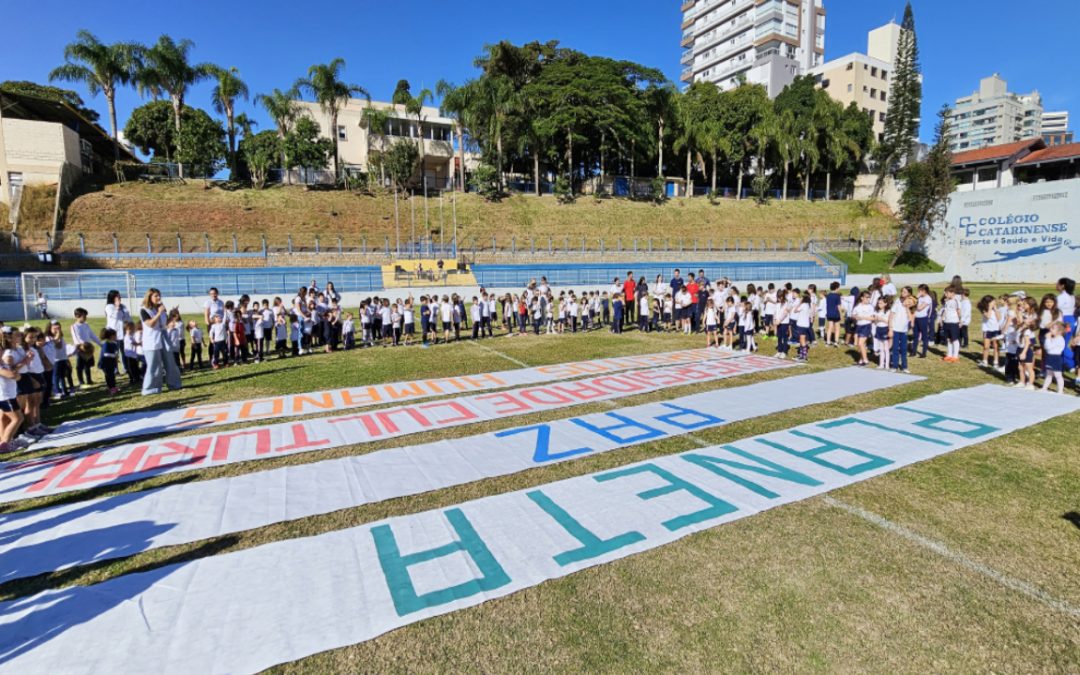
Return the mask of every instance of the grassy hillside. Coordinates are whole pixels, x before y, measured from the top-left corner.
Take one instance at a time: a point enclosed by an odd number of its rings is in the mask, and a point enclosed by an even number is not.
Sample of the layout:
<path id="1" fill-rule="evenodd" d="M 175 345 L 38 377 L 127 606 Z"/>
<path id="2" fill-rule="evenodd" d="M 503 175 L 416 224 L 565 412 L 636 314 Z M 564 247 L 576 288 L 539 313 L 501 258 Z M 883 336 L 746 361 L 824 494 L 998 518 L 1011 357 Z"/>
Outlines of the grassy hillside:
<path id="1" fill-rule="evenodd" d="M 111 232 L 119 233 L 123 249 L 144 250 L 147 232 L 162 245 L 175 249 L 175 233 L 180 232 L 193 250 L 204 248 L 203 233 L 209 233 L 213 248 L 231 246 L 231 235 L 237 233 L 241 247 L 258 247 L 263 233 L 271 247 L 283 246 L 290 232 L 297 247 L 310 247 L 317 233 L 328 247 L 340 235 L 355 246 L 364 235 L 371 245 L 380 245 L 384 237 L 395 238 L 394 198 L 337 191 L 308 191 L 298 187 L 276 187 L 265 190 L 227 190 L 195 183 L 184 185 L 123 184 L 77 198 L 68 211 L 65 248 L 76 248 L 78 232 L 86 235 L 89 248 L 112 248 Z M 514 196 L 496 204 L 487 202 L 472 194 L 457 199 L 458 236 L 463 245 L 471 239 L 487 243 L 495 236 L 508 243 L 512 236 L 524 247 L 531 236 L 546 245 L 547 238 L 604 238 L 610 248 L 620 236 L 628 248 L 633 238 L 679 239 L 721 242 L 725 239 L 789 239 L 857 234 L 865 227 L 866 234 L 884 236 L 893 228 L 891 218 L 876 212 L 864 216 L 855 202 L 775 202 L 762 206 L 728 199 L 712 205 L 706 199 L 676 200 L 660 205 L 615 199 L 598 200 L 587 196 L 570 205 L 560 205 L 551 197 Z M 412 232 L 411 214 L 415 207 L 415 232 L 439 239 L 441 226 L 446 242 L 454 236 L 451 201 L 448 195 L 441 206 L 438 198 L 428 198 L 426 228 L 423 198 L 401 199 L 398 204 L 402 240 L 408 239 Z"/>

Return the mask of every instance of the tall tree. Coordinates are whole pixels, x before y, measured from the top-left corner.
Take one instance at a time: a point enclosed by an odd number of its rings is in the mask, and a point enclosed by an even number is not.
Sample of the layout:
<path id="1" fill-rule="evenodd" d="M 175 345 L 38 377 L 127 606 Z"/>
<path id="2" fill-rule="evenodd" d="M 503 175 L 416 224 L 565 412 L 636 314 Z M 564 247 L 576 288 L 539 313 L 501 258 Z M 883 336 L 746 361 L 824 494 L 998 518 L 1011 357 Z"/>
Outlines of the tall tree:
<path id="1" fill-rule="evenodd" d="M 238 68 L 232 67 L 227 69 L 215 66 L 211 70 L 212 76 L 217 79 L 217 83 L 213 88 L 211 96 L 214 109 L 226 117 L 226 131 L 228 140 L 230 172 L 235 173 L 237 169 L 237 161 L 236 144 L 237 128 L 235 122 L 235 110 L 237 99 L 249 100 L 249 91 L 247 85 L 240 79 Z"/>
<path id="2" fill-rule="evenodd" d="M 944 105 L 939 112 L 934 145 L 925 160 L 909 162 L 900 172 L 900 177 L 905 186 L 900 201 L 900 235 L 897 242 L 897 248 L 890 269 L 896 265 L 901 256 L 912 242 L 926 240 L 940 223 L 944 222 L 950 197 L 956 185 L 952 172 L 952 155 L 949 143 L 951 110 Z"/>
<path id="3" fill-rule="evenodd" d="M 649 118 L 655 125 L 657 132 L 657 177 L 664 177 L 664 154 L 665 132 L 674 117 L 678 105 L 677 101 L 680 95 L 678 91 L 673 84 L 665 82 L 648 88 L 644 91 Z"/>
<path id="4" fill-rule="evenodd" d="M 386 178 L 386 159 L 388 131 L 388 126 L 394 115 L 388 110 L 381 108 L 376 108 L 369 104 L 364 110 L 360 124 L 367 130 L 367 150 L 370 173 L 377 164 L 379 172 L 379 179 L 380 185 L 385 186 Z M 377 140 L 377 149 L 373 149 L 373 140 Z"/>
<path id="5" fill-rule="evenodd" d="M 196 83 L 211 76 L 214 66 L 208 63 L 191 64 L 189 60 L 189 54 L 194 45 L 191 40 L 183 39 L 177 42 L 167 35 L 162 35 L 155 44 L 144 50 L 140 66 L 136 74 L 136 81 L 141 94 L 149 94 L 155 98 L 164 94 L 168 96 L 172 105 L 175 129 L 179 137 L 182 127 L 182 111 L 189 88 Z M 184 176 L 183 161 L 179 166 L 180 178 Z"/>
<path id="6" fill-rule="evenodd" d="M 414 96 L 411 91 L 410 83 L 406 80 L 399 80 L 392 98 L 392 103 L 403 107 L 407 116 L 411 116 L 415 121 L 415 127 L 421 179 L 425 194 L 427 186 L 426 176 L 424 136 L 424 122 L 427 118 L 423 113 L 424 106 L 433 100 L 433 95 L 430 89 L 424 88 Z"/>
<path id="7" fill-rule="evenodd" d="M 270 94 L 260 94 L 255 97 L 255 101 L 263 106 L 274 122 L 277 129 L 281 164 L 285 174 L 287 182 L 291 181 L 286 158 L 286 145 L 285 140 L 301 112 L 296 100 L 300 96 L 295 87 L 285 91 L 275 88 Z"/>
<path id="8" fill-rule="evenodd" d="M 307 78 L 302 78 L 297 81 L 294 88 L 300 92 L 310 93 L 323 111 L 329 117 L 330 127 L 329 133 L 333 146 L 333 161 L 335 178 L 340 178 L 338 131 L 338 114 L 353 95 L 361 96 L 369 102 L 371 98 L 367 90 L 359 85 L 345 82 L 341 77 L 345 66 L 345 61 L 339 57 L 326 64 L 314 64 L 309 68 Z"/>
<path id="9" fill-rule="evenodd" d="M 458 176 L 456 180 L 457 188 L 463 191 L 465 187 L 465 145 L 466 121 L 469 109 L 468 87 L 457 87 L 445 80 L 440 80 L 436 86 L 436 93 L 440 99 L 440 112 L 454 120 L 455 134 L 457 138 Z"/>
<path id="10" fill-rule="evenodd" d="M 49 81 L 59 80 L 84 83 L 90 95 L 95 97 L 99 92 L 104 95 L 108 108 L 111 130 L 114 141 L 114 159 L 119 160 L 118 130 L 115 105 L 117 88 L 132 81 L 138 68 L 142 47 L 134 43 L 124 42 L 105 44 L 87 30 L 80 30 L 76 35 L 76 40 L 66 46 L 64 51 L 65 63 L 51 71 Z"/>
<path id="11" fill-rule="evenodd" d="M 909 1 L 906 6 L 891 78 L 890 98 L 882 141 L 876 154 L 877 174 L 874 196 L 879 196 L 886 177 L 896 174 L 902 166 L 915 160 L 918 131 L 921 120 L 922 88 L 918 46 L 913 11 Z"/>
<path id="12" fill-rule="evenodd" d="M 757 144 L 751 134 L 759 125 L 764 117 L 772 111 L 772 104 L 763 85 L 744 83 L 726 93 L 729 119 L 725 125 L 734 141 L 731 145 L 729 160 L 737 174 L 737 199 L 743 199 L 743 182 L 749 163 L 753 157 Z"/>

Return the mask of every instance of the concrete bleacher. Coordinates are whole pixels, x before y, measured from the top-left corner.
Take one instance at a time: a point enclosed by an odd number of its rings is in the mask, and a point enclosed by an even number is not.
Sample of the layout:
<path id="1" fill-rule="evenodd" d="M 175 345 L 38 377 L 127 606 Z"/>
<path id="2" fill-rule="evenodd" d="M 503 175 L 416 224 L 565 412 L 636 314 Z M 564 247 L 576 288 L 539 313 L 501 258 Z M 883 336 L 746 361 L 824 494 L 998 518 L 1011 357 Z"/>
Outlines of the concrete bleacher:
<path id="1" fill-rule="evenodd" d="M 409 288 L 421 286 L 473 286 L 477 284 L 477 280 L 467 265 L 453 260 L 443 261 L 432 259 L 417 259 L 413 260 L 397 260 L 382 266 L 382 280 L 384 289 Z"/>

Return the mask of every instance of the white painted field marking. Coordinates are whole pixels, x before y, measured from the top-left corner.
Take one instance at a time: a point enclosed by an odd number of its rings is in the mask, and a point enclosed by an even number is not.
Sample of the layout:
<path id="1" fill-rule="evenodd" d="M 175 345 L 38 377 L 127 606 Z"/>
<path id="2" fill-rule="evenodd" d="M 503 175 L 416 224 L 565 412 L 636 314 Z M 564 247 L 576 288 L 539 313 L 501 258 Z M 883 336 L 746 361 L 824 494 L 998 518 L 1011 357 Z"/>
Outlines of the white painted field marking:
<path id="1" fill-rule="evenodd" d="M 533 367 L 526 363 L 488 346 L 479 341 L 473 341 L 472 344 L 479 348 L 494 354 L 521 367 L 526 368 Z"/>
<path id="2" fill-rule="evenodd" d="M 1024 594 L 1050 608 L 1080 619 L 1080 608 L 1049 594 L 1030 583 L 1004 574 L 957 551 L 952 550 L 944 543 L 928 538 L 872 512 L 825 495 L 824 500 L 826 504 L 845 511 L 952 561 L 970 571 L 988 578 L 1006 588 Z"/>

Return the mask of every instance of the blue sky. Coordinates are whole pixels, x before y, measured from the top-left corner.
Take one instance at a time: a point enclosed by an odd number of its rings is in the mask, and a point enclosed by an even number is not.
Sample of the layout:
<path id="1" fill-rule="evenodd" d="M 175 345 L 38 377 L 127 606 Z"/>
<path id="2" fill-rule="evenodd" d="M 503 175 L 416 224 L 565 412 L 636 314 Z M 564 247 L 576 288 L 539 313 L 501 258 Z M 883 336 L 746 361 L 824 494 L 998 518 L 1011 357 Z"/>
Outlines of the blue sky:
<path id="1" fill-rule="evenodd" d="M 63 48 L 80 28 L 88 28 L 104 41 L 137 40 L 149 44 L 162 33 L 195 41 L 194 60 L 239 67 L 253 94 L 289 85 L 312 64 L 341 56 L 347 61 L 346 78 L 367 88 L 376 99 L 387 99 L 399 78 L 430 88 L 441 78 L 458 83 L 476 74 L 471 62 L 485 43 L 506 39 L 516 42 L 557 39 L 567 47 L 659 67 L 675 82 L 679 74 L 680 0 L 546 0 L 542 2 L 506 2 L 463 0 L 453 2 L 362 0 L 346 3 L 265 1 L 248 3 L 189 1 L 169 2 L 37 0 L 7 6 L 0 50 L 0 79 L 46 81 L 48 72 L 62 61 Z M 930 140 L 936 108 L 976 89 L 980 78 L 999 71 L 1015 92 L 1041 91 L 1047 110 L 1065 109 L 1080 116 L 1075 48 L 1080 17 L 1080 0 L 914 0 L 925 82 L 923 140 Z M 904 0 L 824 0 L 827 11 L 826 58 L 864 50 L 867 31 L 903 14 Z M 117 101 L 121 127 L 131 109 L 142 103 L 133 89 L 122 90 Z M 190 94 L 188 104 L 209 109 L 210 84 L 201 84 Z M 265 115 L 250 103 L 246 107 L 263 129 L 271 127 Z M 89 100 L 106 122 L 104 100 Z"/>

